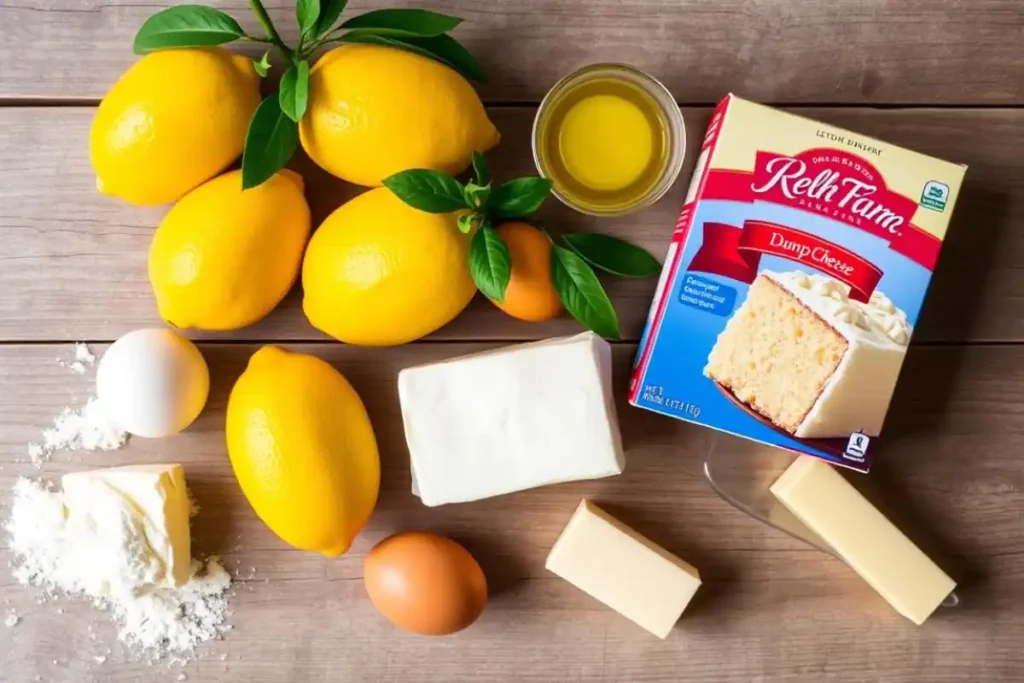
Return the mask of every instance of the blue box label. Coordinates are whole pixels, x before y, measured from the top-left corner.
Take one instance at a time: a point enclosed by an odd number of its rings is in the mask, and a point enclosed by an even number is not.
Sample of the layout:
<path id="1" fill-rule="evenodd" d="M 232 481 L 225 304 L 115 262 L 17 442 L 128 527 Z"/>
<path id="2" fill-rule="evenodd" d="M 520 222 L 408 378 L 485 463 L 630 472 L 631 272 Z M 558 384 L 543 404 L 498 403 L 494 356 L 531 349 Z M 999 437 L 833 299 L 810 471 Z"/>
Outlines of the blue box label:
<path id="1" fill-rule="evenodd" d="M 732 313 L 736 302 L 737 292 L 734 288 L 705 277 L 685 272 L 678 299 L 681 303 L 718 316 L 727 316 Z"/>

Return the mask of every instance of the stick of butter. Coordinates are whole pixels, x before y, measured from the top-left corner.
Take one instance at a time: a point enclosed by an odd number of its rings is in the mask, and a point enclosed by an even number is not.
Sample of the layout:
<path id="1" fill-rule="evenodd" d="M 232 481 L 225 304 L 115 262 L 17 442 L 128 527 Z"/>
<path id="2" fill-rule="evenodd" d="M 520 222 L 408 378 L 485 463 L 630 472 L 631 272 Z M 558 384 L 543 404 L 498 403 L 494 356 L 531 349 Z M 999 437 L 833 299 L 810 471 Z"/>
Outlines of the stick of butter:
<path id="1" fill-rule="evenodd" d="M 546 562 L 546 568 L 660 638 L 666 638 L 701 584 L 699 573 L 694 567 L 660 547 L 609 515 L 588 500 L 583 500 L 551 550 Z"/>
<path id="2" fill-rule="evenodd" d="M 769 489 L 801 521 L 823 539 L 866 581 L 901 614 L 920 626 L 954 589 L 955 582 L 917 547 L 838 472 L 828 464 L 811 456 L 799 456 Z"/>
<path id="3" fill-rule="evenodd" d="M 67 513 L 69 533 L 94 533 L 98 540 L 109 548 L 112 563 L 114 554 L 128 552 L 133 554 L 133 566 L 144 575 L 133 579 L 154 588 L 182 586 L 191 577 L 190 514 L 191 505 L 187 493 L 183 467 L 177 464 L 155 464 L 101 469 L 68 474 L 62 477 L 63 500 Z M 108 594 L 118 588 L 110 582 L 116 578 L 102 567 L 103 558 L 91 558 L 90 563 L 96 571 L 85 572 L 94 585 L 84 587 L 93 595 Z M 139 547 L 139 539 L 143 539 L 143 547 Z M 133 547 L 122 547 L 129 542 Z"/>
<path id="4" fill-rule="evenodd" d="M 592 332 L 579 335 L 513 346 L 406 369 L 399 373 L 398 387 L 405 433 L 410 453 L 414 492 L 429 506 L 472 501 L 555 483 L 620 475 L 624 461 L 611 384 L 611 349 L 608 343 Z"/>

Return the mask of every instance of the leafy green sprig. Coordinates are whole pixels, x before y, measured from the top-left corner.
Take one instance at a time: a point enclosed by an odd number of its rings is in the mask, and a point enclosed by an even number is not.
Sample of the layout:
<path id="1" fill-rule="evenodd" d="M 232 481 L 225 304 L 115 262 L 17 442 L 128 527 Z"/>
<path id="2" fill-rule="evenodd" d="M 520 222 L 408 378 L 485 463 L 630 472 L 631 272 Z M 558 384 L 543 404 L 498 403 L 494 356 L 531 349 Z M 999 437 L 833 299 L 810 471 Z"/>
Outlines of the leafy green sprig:
<path id="1" fill-rule="evenodd" d="M 415 209 L 434 214 L 458 212 L 457 225 L 463 233 L 472 232 L 469 259 L 470 272 L 477 287 L 488 298 L 503 304 L 512 271 L 511 254 L 496 227 L 501 221 L 529 219 L 549 196 L 552 185 L 550 180 L 537 177 L 522 177 L 497 186 L 492 185 L 485 157 L 478 152 L 473 152 L 473 181 L 463 184 L 448 174 L 432 170 L 414 169 L 400 172 L 385 179 L 382 183 L 404 202 Z M 658 274 L 661 267 L 657 260 L 645 250 L 614 237 L 592 233 L 562 234 L 556 240 L 544 229 L 551 246 L 551 278 L 556 291 L 567 311 L 584 326 L 604 336 L 616 338 L 620 336 L 617 314 L 593 268 L 624 277 L 645 278 Z"/>
<path id="2" fill-rule="evenodd" d="M 339 22 L 348 0 L 296 0 L 296 16 L 299 32 L 299 43 L 293 47 L 285 43 L 260 0 L 247 0 L 265 35 L 249 36 L 233 17 L 219 10 L 204 5 L 179 5 L 162 10 L 148 18 L 135 36 L 134 49 L 137 54 L 175 48 L 209 47 L 244 41 L 267 45 L 266 51 L 252 66 L 261 77 L 266 77 L 273 63 L 272 56 L 276 50 L 286 69 L 277 92 L 265 98 L 255 112 L 248 128 L 242 160 L 243 190 L 257 186 L 271 177 L 289 161 L 299 143 L 298 125 L 307 110 L 310 85 L 310 58 L 321 48 L 334 43 L 353 43 L 386 46 L 417 53 L 447 65 L 473 80 L 482 80 L 482 71 L 473 56 L 449 34 L 463 19 L 422 9 L 382 9 L 355 16 Z"/>

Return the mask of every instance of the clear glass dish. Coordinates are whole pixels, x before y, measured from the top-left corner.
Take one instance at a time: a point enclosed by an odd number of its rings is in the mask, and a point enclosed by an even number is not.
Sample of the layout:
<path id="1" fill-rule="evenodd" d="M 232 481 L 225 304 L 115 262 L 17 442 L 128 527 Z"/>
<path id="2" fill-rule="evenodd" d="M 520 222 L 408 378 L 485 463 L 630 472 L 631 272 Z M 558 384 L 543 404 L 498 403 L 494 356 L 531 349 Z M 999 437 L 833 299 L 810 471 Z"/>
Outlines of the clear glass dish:
<path id="1" fill-rule="evenodd" d="M 551 173 L 540 149 L 542 133 L 556 102 L 581 84 L 594 80 L 609 79 L 627 82 L 641 89 L 651 97 L 660 111 L 665 127 L 667 150 L 666 163 L 655 183 L 644 194 L 625 204 L 603 207 L 582 204 L 563 192 L 557 185 L 551 191 L 562 203 L 584 214 L 607 217 L 626 215 L 652 205 L 665 195 L 673 185 L 681 170 L 686 154 L 686 126 L 680 109 L 673 96 L 666 86 L 649 74 L 632 66 L 616 63 L 599 63 L 585 66 L 567 75 L 557 82 L 546 95 L 539 106 L 532 129 L 532 150 L 535 164 L 541 177 L 550 177 Z"/>
<path id="2" fill-rule="evenodd" d="M 714 437 L 705 457 L 703 465 L 704 475 L 715 492 L 728 503 L 758 520 L 841 560 L 841 556 L 823 540 L 801 522 L 773 496 L 768 488 L 798 456 L 792 452 L 727 435 L 721 434 Z M 942 604 L 943 608 L 959 605 L 959 597 L 953 591 Z"/>

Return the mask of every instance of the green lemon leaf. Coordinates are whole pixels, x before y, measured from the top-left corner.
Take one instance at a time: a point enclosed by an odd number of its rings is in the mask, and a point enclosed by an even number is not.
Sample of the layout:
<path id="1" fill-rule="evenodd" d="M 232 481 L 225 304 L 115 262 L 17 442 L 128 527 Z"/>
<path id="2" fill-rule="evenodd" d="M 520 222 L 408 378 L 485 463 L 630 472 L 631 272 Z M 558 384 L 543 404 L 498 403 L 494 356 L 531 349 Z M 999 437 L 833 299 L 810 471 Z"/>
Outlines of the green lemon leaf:
<path id="1" fill-rule="evenodd" d="M 484 81 L 483 73 L 477 61 L 460 43 L 447 34 L 433 37 L 415 38 L 403 38 L 399 40 L 408 45 L 405 49 L 414 48 L 423 52 L 427 55 L 451 67 L 468 79 L 476 81 Z"/>
<path id="2" fill-rule="evenodd" d="M 296 15 L 301 36 L 308 36 L 317 28 L 321 8 L 320 5 L 320 0 L 297 0 L 296 5 Z"/>
<path id="3" fill-rule="evenodd" d="M 206 47 L 224 44 L 247 36 L 239 24 L 230 16 L 216 9 L 199 5 L 179 5 L 162 10 L 149 17 L 135 35 L 133 49 L 136 54 L 145 54 L 153 51 L 171 48 L 198 47 Z"/>
<path id="4" fill-rule="evenodd" d="M 497 187 L 491 195 L 489 206 L 494 215 L 501 219 L 515 219 L 528 217 L 537 210 L 550 194 L 552 183 L 549 179 L 534 177 L 523 177 L 508 182 Z"/>
<path id="5" fill-rule="evenodd" d="M 305 60 L 301 60 L 298 64 L 291 67 L 284 74 L 279 86 L 279 92 L 280 108 L 293 122 L 300 122 L 307 108 L 310 73 L 309 63 Z"/>
<path id="6" fill-rule="evenodd" d="M 338 28 L 356 30 L 364 30 L 380 35 L 399 37 L 433 37 L 442 35 L 457 27 L 464 20 L 460 18 L 421 9 L 382 9 L 365 13 L 347 20 Z"/>
<path id="7" fill-rule="evenodd" d="M 303 36 L 307 36 L 317 29 L 317 21 L 320 17 L 320 0 L 296 0 L 295 5 L 295 17 L 299 23 L 299 34 Z"/>
<path id="8" fill-rule="evenodd" d="M 616 338 L 620 336 L 616 312 L 602 286 L 590 266 L 581 258 L 571 250 L 553 244 L 552 249 L 551 273 L 554 286 L 566 310 L 578 321 L 586 327 L 605 337 Z"/>
<path id="9" fill-rule="evenodd" d="M 466 202 L 470 207 L 476 211 L 482 211 L 487 204 L 491 189 L 489 184 L 482 186 L 471 182 L 466 185 L 464 192 Z"/>
<path id="10" fill-rule="evenodd" d="M 511 257 L 507 246 L 499 234 L 492 227 L 484 225 L 480 227 L 471 239 L 469 261 L 471 275 L 478 288 L 485 296 L 500 303 L 504 302 L 504 295 L 511 276 Z"/>
<path id="11" fill-rule="evenodd" d="M 473 151 L 472 156 L 472 166 L 474 173 L 475 183 L 482 186 L 490 184 L 489 167 L 485 156 L 481 153 L 477 151 Z"/>
<path id="12" fill-rule="evenodd" d="M 341 42 L 381 45 L 417 53 L 444 64 L 457 71 L 470 80 L 483 81 L 483 76 L 479 65 L 470 53 L 450 36 L 444 35 L 429 38 L 395 37 L 374 34 L 361 31 L 354 31 L 337 38 Z"/>
<path id="13" fill-rule="evenodd" d="M 282 112 L 278 95 L 272 94 L 263 100 L 252 117 L 246 137 L 242 161 L 242 169 L 243 189 L 249 189 L 262 184 L 288 163 L 298 144 L 298 124 Z"/>
<path id="14" fill-rule="evenodd" d="M 478 216 L 472 213 L 468 213 L 459 216 L 457 220 L 458 229 L 464 234 L 468 234 L 473 229 L 474 223 L 478 220 Z"/>
<path id="15" fill-rule="evenodd" d="M 269 60 L 270 50 L 267 50 L 259 60 L 252 60 L 253 66 L 259 77 L 266 78 L 272 65 Z"/>
<path id="16" fill-rule="evenodd" d="M 345 8 L 347 4 L 347 0 L 321 0 L 320 5 L 320 15 L 317 23 L 316 36 L 321 36 L 327 33 L 337 21 Z"/>
<path id="17" fill-rule="evenodd" d="M 626 277 L 639 278 L 651 277 L 660 274 L 661 264 L 646 250 L 614 237 L 600 234 L 564 234 L 562 238 L 566 245 L 592 266 L 612 274 Z"/>
<path id="18" fill-rule="evenodd" d="M 434 214 L 445 213 L 472 207 L 468 206 L 463 187 L 455 178 L 441 172 L 424 169 L 412 169 L 397 173 L 383 180 L 383 185 L 389 189 L 406 204 L 421 211 Z"/>

